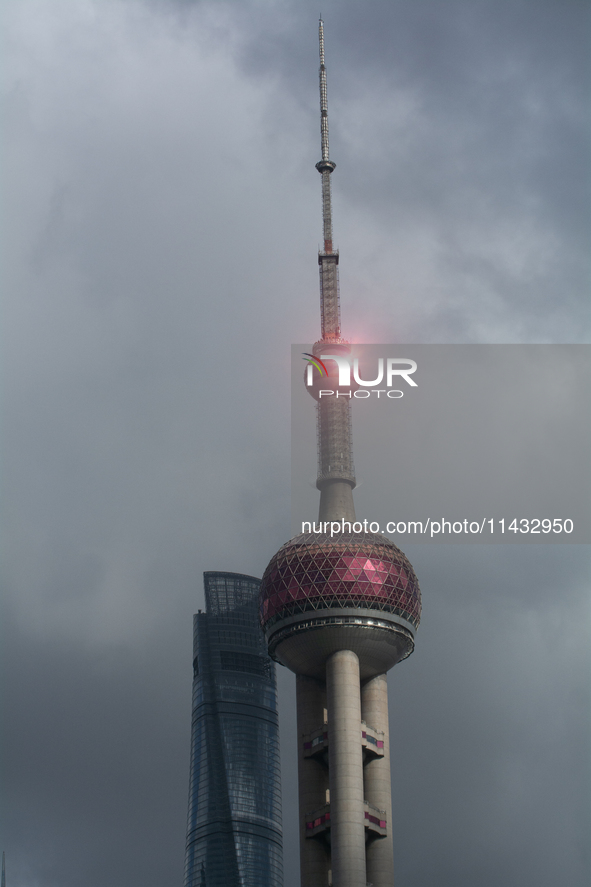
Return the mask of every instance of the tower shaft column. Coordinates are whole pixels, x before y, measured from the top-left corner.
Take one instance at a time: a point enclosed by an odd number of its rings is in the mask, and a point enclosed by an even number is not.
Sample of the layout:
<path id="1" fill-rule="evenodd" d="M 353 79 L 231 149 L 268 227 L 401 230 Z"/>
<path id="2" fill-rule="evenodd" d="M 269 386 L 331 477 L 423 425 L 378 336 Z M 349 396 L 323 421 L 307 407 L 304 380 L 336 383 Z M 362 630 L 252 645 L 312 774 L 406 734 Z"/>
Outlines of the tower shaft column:
<path id="1" fill-rule="evenodd" d="M 306 816 L 323 807 L 327 800 L 328 776 L 326 768 L 317 760 L 304 756 L 303 736 L 311 733 L 323 724 L 326 705 L 326 688 L 321 682 L 313 678 L 297 674 L 296 679 L 299 799 L 301 884 L 307 887 L 328 887 L 329 856 L 328 849 L 320 840 L 306 837 Z"/>
<path id="2" fill-rule="evenodd" d="M 319 521 L 333 521 L 344 520 L 351 523 L 355 522 L 355 513 L 351 485 L 345 481 L 334 480 L 323 484 L 321 491 L 320 501 L 319 516 Z"/>
<path id="3" fill-rule="evenodd" d="M 361 712 L 359 659 L 353 651 L 341 650 L 331 655 L 327 660 L 326 673 L 328 716 L 331 831 L 332 881 L 334 887 L 366 887 L 363 765 L 361 739 Z"/>
<path id="4" fill-rule="evenodd" d="M 365 798 L 372 805 L 386 812 L 387 835 L 383 837 L 376 837 L 368 844 L 366 853 L 367 871 L 367 881 L 375 887 L 393 887 L 394 881 L 392 810 L 388 710 L 387 681 L 386 674 L 380 674 L 364 682 L 361 688 L 361 704 L 362 716 L 367 725 L 384 734 L 384 756 L 367 761 L 364 768 Z"/>

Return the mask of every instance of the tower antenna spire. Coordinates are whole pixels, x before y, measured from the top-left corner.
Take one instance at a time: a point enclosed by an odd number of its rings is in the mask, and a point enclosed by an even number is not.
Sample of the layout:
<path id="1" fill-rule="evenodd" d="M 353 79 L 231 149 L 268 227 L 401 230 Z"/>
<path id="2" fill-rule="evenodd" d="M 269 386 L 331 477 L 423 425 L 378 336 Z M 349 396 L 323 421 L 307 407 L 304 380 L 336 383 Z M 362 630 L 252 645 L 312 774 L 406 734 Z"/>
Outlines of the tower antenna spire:
<path id="1" fill-rule="evenodd" d="M 329 140 L 327 86 L 325 58 L 323 19 L 319 19 L 319 53 L 320 59 L 319 78 L 320 100 L 321 142 L 322 159 L 315 165 L 322 177 L 323 239 L 323 250 L 319 253 L 321 302 L 321 342 L 341 342 L 340 313 L 337 267 L 338 263 L 338 251 L 333 251 L 332 212 L 331 201 L 331 182 L 330 177 L 337 165 L 329 159 Z"/>
<path id="2" fill-rule="evenodd" d="M 308 389 L 318 401 L 318 453 L 319 457 L 317 486 L 321 493 L 319 513 L 319 520 L 355 520 L 352 491 L 356 484 L 353 461 L 350 407 L 344 392 L 337 398 L 319 400 L 319 392 L 315 389 Z M 337 165 L 329 157 L 328 109 L 323 20 L 319 20 L 319 44 L 320 66 L 319 70 L 321 141 L 322 159 L 315 165 L 322 177 L 322 192 L 324 249 L 319 251 L 321 338 L 314 345 L 312 350 L 315 357 L 345 357 L 350 351 L 349 343 L 341 337 L 340 304 L 338 274 L 339 252 L 333 249 L 331 194 L 331 175 Z M 333 387 L 331 377 L 323 387 Z"/>
<path id="3" fill-rule="evenodd" d="M 320 89 L 321 130 L 321 138 L 322 158 L 323 162 L 329 160 L 328 118 L 327 93 L 327 85 L 324 46 L 324 40 L 323 21 L 320 17 L 319 24 L 319 45 L 320 67 L 319 71 Z"/>

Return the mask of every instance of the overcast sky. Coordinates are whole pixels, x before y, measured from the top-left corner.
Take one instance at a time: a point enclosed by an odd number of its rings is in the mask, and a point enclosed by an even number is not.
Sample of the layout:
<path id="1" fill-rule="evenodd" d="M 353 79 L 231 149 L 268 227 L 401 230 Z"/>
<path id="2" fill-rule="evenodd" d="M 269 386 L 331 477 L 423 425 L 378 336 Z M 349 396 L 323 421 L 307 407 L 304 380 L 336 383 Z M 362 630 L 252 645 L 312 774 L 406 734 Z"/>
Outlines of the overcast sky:
<path id="1" fill-rule="evenodd" d="M 8 0 L 4 5 L 3 349 L 5 545 L 3 794 L 8 887 L 171 887 L 182 884 L 190 740 L 192 613 L 203 606 L 202 571 L 219 569 L 261 575 L 270 557 L 290 535 L 290 343 L 312 341 L 319 334 L 317 250 L 321 235 L 319 158 L 317 4 L 306 0 L 203 2 L 157 0 Z M 588 343 L 589 219 L 589 3 L 578 0 L 327 0 L 321 4 L 326 34 L 335 242 L 339 246 L 343 333 L 358 343 Z M 423 589 L 424 615 L 414 655 L 390 674 L 395 813 L 394 836 L 398 887 L 584 886 L 589 883 L 589 548 L 583 545 L 515 546 L 405 546 Z M 298 887 L 293 677 L 280 668 L 286 887 Z"/>

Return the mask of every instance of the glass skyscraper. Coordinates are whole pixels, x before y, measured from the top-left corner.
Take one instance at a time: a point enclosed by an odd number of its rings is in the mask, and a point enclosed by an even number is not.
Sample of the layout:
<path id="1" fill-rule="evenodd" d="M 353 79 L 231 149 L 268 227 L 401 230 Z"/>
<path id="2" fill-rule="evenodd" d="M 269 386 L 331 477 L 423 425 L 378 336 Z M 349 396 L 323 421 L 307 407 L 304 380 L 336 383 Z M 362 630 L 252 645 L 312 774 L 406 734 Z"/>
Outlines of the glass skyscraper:
<path id="1" fill-rule="evenodd" d="M 258 617 L 258 599 L 260 580 L 243 574 L 206 572 L 204 576 L 206 612 L 194 615 L 193 692 L 191 761 L 184 887 L 282 887 L 282 842 L 278 723 L 275 666 L 268 656 Z"/>

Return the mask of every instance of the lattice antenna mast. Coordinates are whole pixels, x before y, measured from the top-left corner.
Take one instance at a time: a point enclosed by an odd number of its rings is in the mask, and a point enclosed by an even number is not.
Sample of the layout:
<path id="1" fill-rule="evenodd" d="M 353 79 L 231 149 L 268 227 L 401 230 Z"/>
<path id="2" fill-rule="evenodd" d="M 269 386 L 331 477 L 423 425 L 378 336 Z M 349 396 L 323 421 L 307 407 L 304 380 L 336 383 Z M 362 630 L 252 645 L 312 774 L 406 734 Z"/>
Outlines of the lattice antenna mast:
<path id="1" fill-rule="evenodd" d="M 333 251 L 332 216 L 331 199 L 331 174 L 337 165 L 329 159 L 329 137 L 326 70 L 324 52 L 324 41 L 323 22 L 320 18 L 319 27 L 319 43 L 320 65 L 319 73 L 321 128 L 321 142 L 322 160 L 317 163 L 316 167 L 322 177 L 323 231 L 324 249 L 319 252 L 321 308 L 321 320 L 322 342 L 341 342 L 339 293 L 337 268 L 339 259 L 338 252 Z"/>
<path id="2" fill-rule="evenodd" d="M 350 406 L 346 391 L 340 391 L 336 396 L 318 401 L 317 423 L 318 443 L 318 466 L 317 487 L 321 490 L 319 520 L 355 520 L 352 490 L 356 485 L 353 462 Z M 329 157 L 329 139 L 326 68 L 325 64 L 323 20 L 319 21 L 319 43 L 320 65 L 319 73 L 322 159 L 315 165 L 322 177 L 323 224 L 324 248 L 319 253 L 321 320 L 321 339 L 313 347 L 313 353 L 319 356 L 333 354 L 345 356 L 351 351 L 349 345 L 341 336 L 338 272 L 339 253 L 333 249 L 331 194 L 331 175 L 336 165 Z M 331 388 L 338 382 L 326 380 L 326 387 Z"/>

